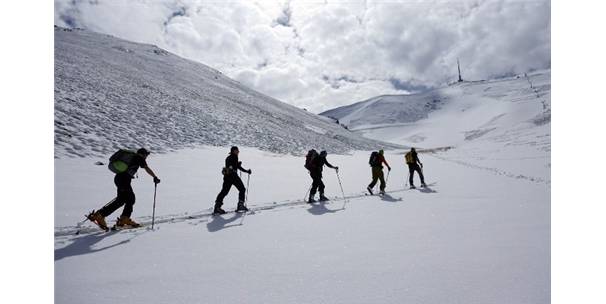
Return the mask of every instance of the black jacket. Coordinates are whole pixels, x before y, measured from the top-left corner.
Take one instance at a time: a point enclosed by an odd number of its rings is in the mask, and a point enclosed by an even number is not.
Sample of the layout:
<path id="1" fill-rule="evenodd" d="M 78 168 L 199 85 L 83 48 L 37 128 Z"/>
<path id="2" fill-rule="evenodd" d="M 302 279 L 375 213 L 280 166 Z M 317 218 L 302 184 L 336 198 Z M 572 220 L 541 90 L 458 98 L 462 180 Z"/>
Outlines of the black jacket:
<path id="1" fill-rule="evenodd" d="M 330 168 L 336 168 L 336 167 L 332 165 L 327 161 L 325 157 L 319 156 L 314 160 L 314 164 L 315 163 L 311 171 L 314 172 L 322 172 L 323 170 L 323 166 L 325 165 L 329 167 Z"/>
<path id="2" fill-rule="evenodd" d="M 244 172 L 248 171 L 241 167 L 241 162 L 239 162 L 238 157 L 236 154 L 231 154 L 226 158 L 225 163 L 225 167 L 227 170 L 228 174 L 234 174 L 236 173 L 238 169 Z"/>

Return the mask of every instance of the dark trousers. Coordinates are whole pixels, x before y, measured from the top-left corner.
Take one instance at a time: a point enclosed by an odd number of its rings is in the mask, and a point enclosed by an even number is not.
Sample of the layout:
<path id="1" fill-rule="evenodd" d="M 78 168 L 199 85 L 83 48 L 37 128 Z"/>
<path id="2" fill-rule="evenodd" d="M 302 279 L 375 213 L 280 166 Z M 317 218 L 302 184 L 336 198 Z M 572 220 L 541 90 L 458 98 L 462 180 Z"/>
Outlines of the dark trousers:
<path id="1" fill-rule="evenodd" d="M 372 189 L 376 184 L 378 179 L 380 182 L 380 191 L 384 191 L 384 190 L 386 186 L 384 178 L 383 168 L 381 167 L 372 167 L 372 180 L 368 187 Z"/>
<path id="2" fill-rule="evenodd" d="M 319 193 L 322 197 L 324 193 L 325 186 L 322 180 L 322 173 L 323 172 L 319 171 L 314 172 L 310 171 L 310 175 L 312 179 L 312 186 L 310 191 L 310 195 L 312 198 L 319 189 Z"/>
<path id="3" fill-rule="evenodd" d="M 239 191 L 239 202 L 245 202 L 245 196 L 246 190 L 241 179 L 236 173 L 232 173 L 224 176 L 224 179 L 222 189 L 215 200 L 215 204 L 220 207 L 223 203 L 223 199 L 226 197 L 229 192 L 232 185 L 234 185 Z"/>
<path id="4" fill-rule="evenodd" d="M 411 186 L 414 185 L 413 180 L 414 172 L 417 171 L 419 175 L 421 182 L 421 184 L 425 184 L 424 180 L 424 176 L 421 169 L 417 163 L 412 164 L 408 163 L 409 173 L 409 183 Z"/>
<path id="5" fill-rule="evenodd" d="M 135 195 L 131 186 L 132 177 L 128 173 L 120 173 L 115 175 L 114 182 L 117 187 L 117 195 L 116 199 L 109 204 L 97 211 L 104 217 L 106 217 L 122 206 L 125 205 L 121 216 L 130 217 L 133 211 L 133 206 L 135 203 Z"/>

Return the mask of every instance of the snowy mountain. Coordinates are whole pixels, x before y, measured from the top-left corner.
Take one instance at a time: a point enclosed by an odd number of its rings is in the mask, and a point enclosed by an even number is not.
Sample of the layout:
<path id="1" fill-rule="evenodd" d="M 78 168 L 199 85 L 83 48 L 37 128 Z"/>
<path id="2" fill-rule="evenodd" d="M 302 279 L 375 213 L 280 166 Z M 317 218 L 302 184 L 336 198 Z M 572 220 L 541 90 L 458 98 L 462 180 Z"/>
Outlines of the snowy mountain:
<path id="1" fill-rule="evenodd" d="M 108 36 L 77 30 L 56 29 L 56 155 L 55 163 L 54 266 L 56 303 L 268 303 L 550 303 L 551 232 L 550 211 L 550 71 L 541 71 L 517 78 L 460 83 L 421 94 L 406 96 L 382 96 L 325 113 L 350 126 L 350 132 L 329 119 L 299 110 L 246 88 L 203 65 L 184 60 L 152 46 L 131 43 Z M 146 162 L 163 181 L 155 188 L 151 178 L 141 169 L 132 184 L 136 197 L 132 218 L 145 227 L 106 233 L 83 219 L 85 214 L 104 205 L 116 195 L 112 174 L 106 167 L 93 165 L 100 154 L 106 155 L 122 145 L 147 146 L 166 153 L 151 153 Z M 386 150 L 385 157 L 392 169 L 386 172 L 386 195 L 366 195 L 371 178 L 368 149 L 386 146 L 360 136 L 418 148 L 428 188 L 410 189 L 403 155 L 408 149 Z M 223 184 L 221 170 L 231 142 L 241 145 L 239 158 L 253 173 L 243 175 L 249 212 L 211 216 L 214 201 Z M 303 166 L 304 156 L 291 155 L 316 144 L 330 150 L 326 159 L 340 170 L 324 169 L 323 177 L 329 202 L 306 203 L 312 178 Z M 228 211 L 235 210 L 238 191 L 232 188 L 222 207 Z M 112 226 L 121 212 L 120 208 L 105 219 Z M 333 151 L 347 151 L 351 153 L 335 155 Z M 420 178 L 415 173 L 414 182 L 418 187 Z"/>
<path id="2" fill-rule="evenodd" d="M 550 99 L 550 70 L 519 76 L 494 80 L 456 83 L 450 86 L 412 95 L 396 95 L 380 96 L 346 106 L 324 111 L 321 115 L 337 119 L 351 130 L 366 131 L 384 128 L 398 128 L 399 135 L 383 139 L 403 144 L 430 147 L 459 144 L 479 138 L 489 133 L 494 134 L 504 132 L 528 123 L 528 127 L 536 126 L 540 127 L 550 123 L 551 104 Z"/>
<path id="3" fill-rule="evenodd" d="M 136 148 L 142 146 L 148 147 L 155 151 L 168 151 L 196 145 L 228 146 L 232 144 L 253 147 L 274 152 L 299 154 L 309 149 L 311 142 L 317 148 L 335 152 L 344 152 L 355 149 L 372 149 L 386 144 L 365 139 L 317 116 L 252 90 L 205 65 L 181 58 L 155 46 L 135 43 L 113 37 L 84 30 L 55 27 L 55 157 L 69 156 L 84 157 L 89 155 L 106 156 L 121 147 Z"/>
<path id="4" fill-rule="evenodd" d="M 507 175 L 518 176 L 544 182 L 550 182 L 551 120 L 551 102 L 550 69 L 507 78 L 481 81 L 455 83 L 446 87 L 419 94 L 395 96 L 381 96 L 347 106 L 326 111 L 320 115 L 334 117 L 354 131 L 368 138 L 379 139 L 407 146 L 413 146 L 424 150 L 443 149 L 453 149 L 448 156 L 454 161 L 460 162 L 466 165 L 495 171 Z"/>
<path id="5" fill-rule="evenodd" d="M 389 125 L 397 123 L 404 123 L 413 122 L 427 117 L 428 113 L 436 109 L 444 102 L 436 92 L 432 91 L 428 93 L 409 95 L 385 95 L 376 97 L 349 105 L 333 109 L 320 113 L 320 115 L 337 119 L 342 123 L 352 128 L 368 125 Z"/>

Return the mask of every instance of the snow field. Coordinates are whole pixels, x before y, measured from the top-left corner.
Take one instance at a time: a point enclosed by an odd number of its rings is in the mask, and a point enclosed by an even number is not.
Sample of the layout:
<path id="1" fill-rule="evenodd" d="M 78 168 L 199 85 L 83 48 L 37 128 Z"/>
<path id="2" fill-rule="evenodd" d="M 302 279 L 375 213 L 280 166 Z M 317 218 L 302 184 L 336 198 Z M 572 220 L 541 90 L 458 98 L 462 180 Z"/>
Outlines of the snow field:
<path id="1" fill-rule="evenodd" d="M 394 190 L 385 197 L 363 196 L 345 202 L 334 200 L 326 204 L 281 204 L 286 200 L 301 200 L 311 181 L 303 166 L 303 157 L 283 156 L 241 147 L 240 157 L 245 168 L 252 168 L 249 207 L 276 206 L 244 215 L 205 216 L 158 224 L 155 231 L 141 229 L 111 233 L 99 232 L 55 237 L 55 301 L 62 303 L 80 303 L 94 297 L 96 304 L 127 300 L 132 303 L 402 303 L 549 303 L 550 261 L 549 186 L 451 162 L 449 152 L 419 155 L 425 166 L 426 179 L 431 189 L 402 190 L 404 181 L 403 151 L 386 151 L 387 160 L 392 167 L 387 190 Z M 228 148 L 202 147 L 159 155 L 151 155 L 147 162 L 163 180 L 158 188 L 157 217 L 196 212 L 210 207 L 221 185 L 220 169 Z M 92 165 L 96 159 L 55 159 L 57 173 L 63 180 L 57 180 L 56 226 L 74 225 L 78 213 L 97 207 L 114 194 L 111 175 L 105 167 Z M 339 166 L 345 194 L 360 194 L 370 181 L 367 150 L 348 155 L 332 155 L 329 150 L 328 161 Z M 139 179 L 134 181 L 137 202 L 133 216 L 138 219 L 151 215 L 153 184 L 145 172 L 139 172 Z M 324 179 L 329 197 L 341 196 L 334 170 L 325 169 Z M 235 208 L 236 192 L 234 187 L 224 202 L 227 209 Z"/>

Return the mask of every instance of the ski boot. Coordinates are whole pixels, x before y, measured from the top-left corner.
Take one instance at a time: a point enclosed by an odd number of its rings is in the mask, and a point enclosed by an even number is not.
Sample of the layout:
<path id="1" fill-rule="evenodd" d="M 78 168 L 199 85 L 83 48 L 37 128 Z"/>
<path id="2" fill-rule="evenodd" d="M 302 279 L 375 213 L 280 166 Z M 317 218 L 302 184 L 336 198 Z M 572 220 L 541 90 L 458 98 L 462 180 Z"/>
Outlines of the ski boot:
<path id="1" fill-rule="evenodd" d="M 99 212 L 95 212 L 94 210 L 89 214 L 87 215 L 87 219 L 94 223 L 95 224 L 100 228 L 103 230 L 108 231 L 109 229 L 107 226 L 105 219 Z"/>
<path id="2" fill-rule="evenodd" d="M 382 195 L 380 196 L 385 195 L 385 190 L 380 190 L 379 195 Z"/>
<path id="3" fill-rule="evenodd" d="M 410 187 L 410 189 L 416 189 L 416 187 L 415 186 L 411 184 Z"/>
<path id="4" fill-rule="evenodd" d="M 371 196 L 372 195 L 373 195 L 372 189 L 369 185 L 367 188 L 367 189 Z"/>
<path id="5" fill-rule="evenodd" d="M 310 195 L 308 200 L 307 203 L 310 204 L 314 203 L 317 201 L 315 200 L 313 195 Z"/>
<path id="6" fill-rule="evenodd" d="M 321 202 L 325 201 L 329 201 L 329 199 L 322 194 L 321 194 L 319 198 L 320 203 Z"/>
<path id="7" fill-rule="evenodd" d="M 421 186 L 421 188 L 425 188 L 428 186 L 424 183 L 422 183 Z"/>
<path id="8" fill-rule="evenodd" d="M 250 210 L 244 205 L 244 202 L 239 202 L 237 206 L 236 212 L 246 212 Z"/>
<path id="9" fill-rule="evenodd" d="M 125 216 L 121 216 L 117 219 L 116 226 L 117 227 L 124 227 L 128 226 L 132 228 L 136 228 L 141 227 L 141 224 L 135 222 L 129 217 Z"/>
<path id="10" fill-rule="evenodd" d="M 219 215 L 224 214 L 227 212 L 221 208 L 221 205 L 223 204 L 215 203 L 214 209 L 213 211 L 213 215 Z"/>

